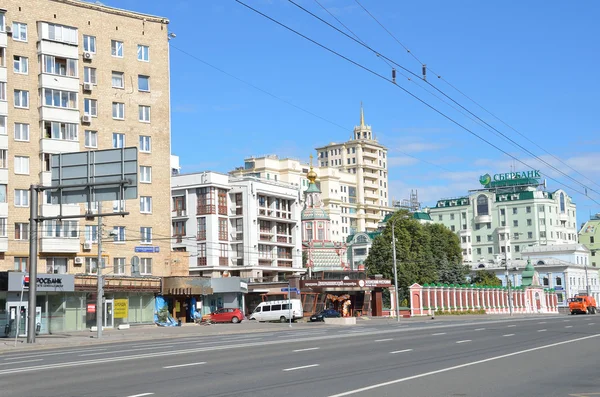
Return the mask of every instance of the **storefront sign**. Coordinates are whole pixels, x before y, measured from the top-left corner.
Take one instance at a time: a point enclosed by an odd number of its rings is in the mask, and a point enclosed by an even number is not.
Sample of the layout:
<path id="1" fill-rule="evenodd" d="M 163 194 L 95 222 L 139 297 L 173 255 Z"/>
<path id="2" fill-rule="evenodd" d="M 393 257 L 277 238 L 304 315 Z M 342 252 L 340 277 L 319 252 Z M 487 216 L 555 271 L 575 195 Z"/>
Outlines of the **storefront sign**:
<path id="1" fill-rule="evenodd" d="M 38 274 L 36 286 L 38 292 L 74 292 L 74 276 L 65 274 Z M 28 274 L 20 272 L 8 272 L 8 291 L 21 291 L 22 287 L 27 291 L 29 288 L 30 280 Z"/>
<path id="2" fill-rule="evenodd" d="M 364 280 L 304 280 L 300 281 L 301 288 L 309 288 L 346 287 L 375 288 L 391 287 L 391 280 L 381 279 L 368 279 Z"/>
<path id="3" fill-rule="evenodd" d="M 134 250 L 137 253 L 158 253 L 160 252 L 160 248 L 157 246 L 136 246 Z"/>
<path id="4" fill-rule="evenodd" d="M 95 313 L 96 309 L 96 305 L 94 304 L 89 304 L 88 302 L 87 307 L 87 313 Z"/>
<path id="5" fill-rule="evenodd" d="M 128 299 L 115 299 L 114 302 L 114 318 L 123 319 L 128 317 Z"/>
<path id="6" fill-rule="evenodd" d="M 489 184 L 493 181 L 502 181 L 524 179 L 537 179 L 541 178 L 541 174 L 539 170 L 531 170 L 524 172 L 518 172 L 502 173 L 493 175 L 487 174 L 480 176 L 479 180 L 481 184 L 485 186 Z"/>

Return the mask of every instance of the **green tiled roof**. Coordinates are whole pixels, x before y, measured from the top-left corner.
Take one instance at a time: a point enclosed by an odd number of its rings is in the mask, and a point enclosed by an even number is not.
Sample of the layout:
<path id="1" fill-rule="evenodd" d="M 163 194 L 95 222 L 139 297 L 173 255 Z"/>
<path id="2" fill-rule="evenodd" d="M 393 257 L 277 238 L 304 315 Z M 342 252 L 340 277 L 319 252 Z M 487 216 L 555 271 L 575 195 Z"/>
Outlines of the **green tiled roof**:
<path id="1" fill-rule="evenodd" d="M 313 262 L 313 271 L 329 270 L 334 269 L 342 269 L 340 256 L 332 249 L 315 249 L 311 250 Z"/>
<path id="2" fill-rule="evenodd" d="M 430 215 L 424 212 L 415 212 L 413 215 L 413 219 L 422 220 L 426 220 L 431 221 L 431 219 Z"/>
<path id="3" fill-rule="evenodd" d="M 304 220 L 328 220 L 330 219 L 328 214 L 324 209 L 320 208 L 308 208 L 301 211 L 301 219 Z"/>
<path id="4" fill-rule="evenodd" d="M 529 200 L 533 200 L 534 198 L 534 192 L 532 191 L 523 191 L 521 192 L 500 193 L 496 194 L 496 202 L 505 201 L 512 201 Z M 516 195 L 517 197 L 515 198 L 512 197 Z M 503 197 L 502 201 L 500 198 Z M 550 193 L 549 196 L 550 198 Z"/>
<path id="5" fill-rule="evenodd" d="M 460 198 L 449 199 L 439 200 L 436 204 L 436 208 L 441 208 L 459 206 L 465 206 L 469 205 L 469 198 L 467 197 L 458 197 Z"/>
<path id="6" fill-rule="evenodd" d="M 381 232 L 380 231 L 376 231 L 374 232 L 360 232 L 360 234 L 365 234 L 372 240 L 376 239 L 374 238 L 381 234 Z M 350 243 L 358 233 L 357 233 L 347 236 L 346 241 L 346 243 Z"/>

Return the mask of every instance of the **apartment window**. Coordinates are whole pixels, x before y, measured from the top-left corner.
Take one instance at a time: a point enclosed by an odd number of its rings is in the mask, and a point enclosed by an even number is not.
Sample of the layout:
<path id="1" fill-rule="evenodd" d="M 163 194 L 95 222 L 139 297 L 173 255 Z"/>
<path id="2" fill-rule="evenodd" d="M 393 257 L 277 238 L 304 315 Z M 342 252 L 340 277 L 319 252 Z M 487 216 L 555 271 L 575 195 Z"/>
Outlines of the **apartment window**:
<path id="1" fill-rule="evenodd" d="M 125 146 L 125 134 L 121 133 L 113 133 L 113 148 L 124 148 Z"/>
<path id="2" fill-rule="evenodd" d="M 76 28 L 53 24 L 46 23 L 42 23 L 42 38 L 50 40 L 62 42 L 64 43 L 77 45 L 78 43 L 77 29 Z"/>
<path id="3" fill-rule="evenodd" d="M 450 220 L 454 220 L 455 219 L 455 215 L 454 214 L 450 214 Z"/>
<path id="4" fill-rule="evenodd" d="M 14 128 L 14 139 L 17 141 L 29 141 L 29 124 L 19 123 L 15 123 Z"/>
<path id="5" fill-rule="evenodd" d="M 0 184 L 0 203 L 7 203 L 7 185 L 5 184 Z"/>
<path id="6" fill-rule="evenodd" d="M 94 117 L 97 117 L 97 101 L 98 100 L 94 99 L 85 98 L 84 101 L 84 114 L 87 115 Z"/>
<path id="7" fill-rule="evenodd" d="M 481 236 L 476 236 L 476 242 L 479 243 L 481 242 Z"/>
<path id="8" fill-rule="evenodd" d="M 85 235 L 84 237 L 86 242 L 97 243 L 98 241 L 98 226 L 96 225 L 86 225 L 85 228 Z"/>
<path id="9" fill-rule="evenodd" d="M 518 227 L 518 220 L 514 220 L 513 222 L 513 226 L 516 227 Z"/>
<path id="10" fill-rule="evenodd" d="M 140 105 L 139 106 L 139 121 L 144 122 L 150 122 L 150 106 Z"/>
<path id="11" fill-rule="evenodd" d="M 114 241 L 117 242 L 124 242 L 125 240 L 125 227 L 123 226 L 116 226 L 113 228 L 114 236 Z"/>
<path id="12" fill-rule="evenodd" d="M 125 201 L 123 200 L 113 200 L 113 213 L 125 211 Z"/>
<path id="13" fill-rule="evenodd" d="M 77 77 L 78 74 L 77 61 L 76 59 L 60 57 L 49 55 L 42 55 L 41 63 L 42 62 L 43 73 L 71 77 Z"/>
<path id="14" fill-rule="evenodd" d="M 482 250 L 481 248 L 477 248 L 476 251 L 477 255 L 481 255 L 482 251 Z"/>
<path id="15" fill-rule="evenodd" d="M 140 152 L 150 153 L 151 151 L 151 137 L 149 136 L 140 136 L 139 141 L 139 148 Z"/>
<path id="16" fill-rule="evenodd" d="M 531 206 L 527 206 L 526 209 L 526 213 L 531 213 Z"/>
<path id="17" fill-rule="evenodd" d="M 528 239 L 532 239 L 533 237 L 533 233 L 532 232 L 528 232 Z"/>
<path id="18" fill-rule="evenodd" d="M 15 240 L 28 240 L 29 238 L 29 223 L 15 223 Z"/>
<path id="19" fill-rule="evenodd" d="M 140 242 L 143 244 L 151 244 L 152 242 L 152 227 L 140 227 Z"/>
<path id="20" fill-rule="evenodd" d="M 505 209 L 500 209 L 500 213 L 501 215 L 505 215 Z"/>
<path id="21" fill-rule="evenodd" d="M 53 274 L 66 274 L 67 272 L 67 258 L 47 258 L 46 261 L 46 273 Z"/>
<path id="22" fill-rule="evenodd" d="M 220 244 L 219 245 L 219 257 L 222 258 L 228 258 L 229 254 L 229 248 L 228 244 L 224 244 L 222 243 Z"/>
<path id="23" fill-rule="evenodd" d="M 79 238 L 78 227 L 78 222 L 73 220 L 65 220 L 61 221 L 53 220 L 44 221 L 43 225 L 44 237 L 53 238 Z"/>
<path id="24" fill-rule="evenodd" d="M 487 241 L 489 242 L 493 241 L 493 236 L 491 235 L 487 235 Z"/>
<path id="25" fill-rule="evenodd" d="M 219 240 L 223 240 L 227 241 L 228 239 L 227 233 L 228 231 L 227 222 L 229 221 L 225 218 L 219 218 L 218 225 L 219 229 Z"/>
<path id="26" fill-rule="evenodd" d="M 3 10 L 1 13 L 0 11 L 0 32 L 5 32 L 5 14 Z"/>
<path id="27" fill-rule="evenodd" d="M 125 105 L 124 103 L 114 102 L 112 104 L 112 115 L 113 119 L 124 119 L 124 115 Z"/>
<path id="28" fill-rule="evenodd" d="M 14 90 L 14 106 L 17 108 L 28 108 L 29 106 L 29 92 L 25 90 Z"/>
<path id="29" fill-rule="evenodd" d="M 121 275 L 125 274 L 125 262 L 126 258 L 113 258 L 113 270 L 114 274 Z"/>
<path id="30" fill-rule="evenodd" d="M 92 148 L 96 148 L 98 147 L 97 142 L 97 131 L 86 130 L 85 133 L 85 141 L 84 143 L 85 147 Z"/>
<path id="31" fill-rule="evenodd" d="M 85 270 L 87 274 L 97 274 L 98 272 L 98 264 L 97 257 L 86 257 L 85 260 L 85 265 L 86 269 Z M 105 258 L 102 258 L 101 267 L 101 268 L 105 268 Z"/>
<path id="32" fill-rule="evenodd" d="M 488 254 L 493 254 L 493 247 L 488 247 Z"/>
<path id="33" fill-rule="evenodd" d="M 87 83 L 96 85 L 97 83 L 97 75 L 96 68 L 90 67 L 84 67 L 84 82 Z"/>
<path id="34" fill-rule="evenodd" d="M 7 218 L 0 218 L 0 237 L 7 237 Z"/>
<path id="35" fill-rule="evenodd" d="M 48 89 L 43 89 L 44 93 L 44 105 L 48 106 L 71 109 L 78 109 L 77 97 L 77 93 L 75 92 L 57 90 L 53 89 Z"/>
<path id="36" fill-rule="evenodd" d="M 7 116 L 1 115 L 0 116 L 0 135 L 7 135 Z"/>
<path id="37" fill-rule="evenodd" d="M 6 48 L 4 47 L 0 47 L 0 67 L 5 67 L 6 65 Z"/>
<path id="38" fill-rule="evenodd" d="M 112 74 L 112 87 L 115 88 L 124 88 L 124 74 L 123 72 L 119 72 L 113 71 Z"/>
<path id="39" fill-rule="evenodd" d="M 197 219 L 197 239 L 200 240 L 205 240 L 206 238 L 206 217 L 201 217 Z"/>
<path id="40" fill-rule="evenodd" d="M 138 75 L 138 90 L 147 92 L 151 90 L 150 89 L 149 76 L 142 75 Z"/>
<path id="41" fill-rule="evenodd" d="M 152 197 L 148 196 L 140 196 L 140 212 L 143 213 L 152 213 Z"/>
<path id="42" fill-rule="evenodd" d="M 527 219 L 527 226 L 532 226 L 532 219 Z"/>
<path id="43" fill-rule="evenodd" d="M 15 174 L 24 174 L 28 175 L 29 173 L 29 157 L 25 156 L 15 156 L 14 161 L 14 170 Z"/>
<path id="44" fill-rule="evenodd" d="M 12 36 L 14 40 L 18 41 L 22 41 L 26 42 L 27 40 L 27 24 L 18 22 L 13 22 L 12 27 Z"/>
<path id="45" fill-rule="evenodd" d="M 152 169 L 150 166 L 140 166 L 140 182 L 145 183 L 151 183 Z"/>
<path id="46" fill-rule="evenodd" d="M 28 59 L 27 57 L 19 56 L 15 55 L 13 61 L 14 73 L 24 74 L 28 74 Z"/>
<path id="47" fill-rule="evenodd" d="M 145 61 L 148 62 L 149 60 L 149 46 L 142 45 L 138 45 L 137 48 L 137 59 L 141 61 Z"/>
<path id="48" fill-rule="evenodd" d="M 85 52 L 87 52 L 96 53 L 96 37 L 94 36 L 84 35 L 83 38 L 83 47 Z"/>
<path id="49" fill-rule="evenodd" d="M 141 258 L 140 263 L 140 274 L 145 275 L 151 275 L 152 273 L 152 258 Z"/>
<path id="50" fill-rule="evenodd" d="M 118 57 L 122 58 L 123 56 L 123 41 L 111 40 L 111 55 L 114 57 Z"/>
<path id="51" fill-rule="evenodd" d="M 53 122 L 46 121 L 44 124 L 44 129 L 45 133 L 44 138 L 63 140 L 74 141 L 78 141 L 78 125 L 69 123 Z"/>
<path id="52" fill-rule="evenodd" d="M 515 246 L 514 247 L 515 252 L 520 252 L 520 247 L 517 245 Z"/>
<path id="53" fill-rule="evenodd" d="M 27 271 L 28 267 L 28 258 L 26 257 L 15 257 L 14 260 L 14 270 L 23 272 Z"/>

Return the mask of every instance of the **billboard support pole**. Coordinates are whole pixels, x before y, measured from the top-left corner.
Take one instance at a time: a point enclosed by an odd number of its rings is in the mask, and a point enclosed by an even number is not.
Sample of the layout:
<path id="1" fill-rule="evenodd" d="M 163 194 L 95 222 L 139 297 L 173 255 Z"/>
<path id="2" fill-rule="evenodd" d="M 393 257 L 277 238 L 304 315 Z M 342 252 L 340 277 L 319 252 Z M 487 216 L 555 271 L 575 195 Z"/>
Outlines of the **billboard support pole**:
<path id="1" fill-rule="evenodd" d="M 29 242 L 29 277 L 28 314 L 27 343 L 35 343 L 36 331 L 36 313 L 37 271 L 38 245 L 38 199 L 39 191 L 38 186 L 32 184 L 30 187 L 30 203 Z"/>

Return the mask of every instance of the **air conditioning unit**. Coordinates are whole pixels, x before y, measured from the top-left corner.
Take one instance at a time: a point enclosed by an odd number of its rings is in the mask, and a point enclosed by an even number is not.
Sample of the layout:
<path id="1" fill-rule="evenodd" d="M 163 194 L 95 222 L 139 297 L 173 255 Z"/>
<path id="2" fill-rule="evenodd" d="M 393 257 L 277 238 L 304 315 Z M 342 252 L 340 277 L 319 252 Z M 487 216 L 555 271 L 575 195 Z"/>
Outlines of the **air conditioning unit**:
<path id="1" fill-rule="evenodd" d="M 74 263 L 77 264 L 83 264 L 83 257 L 75 257 L 74 259 Z"/>
<path id="2" fill-rule="evenodd" d="M 83 89 L 86 91 L 92 91 L 93 89 L 93 84 L 91 83 L 84 83 L 83 85 Z"/>
<path id="3" fill-rule="evenodd" d="M 91 123 L 92 118 L 91 115 L 83 115 L 81 119 L 83 123 Z"/>
<path id="4" fill-rule="evenodd" d="M 91 250 L 92 248 L 92 242 L 90 241 L 86 241 L 85 243 L 84 241 L 83 248 L 85 250 Z"/>
<path id="5" fill-rule="evenodd" d="M 93 58 L 93 53 L 87 51 L 83 53 L 83 59 L 86 60 L 92 60 Z"/>
<path id="6" fill-rule="evenodd" d="M 10 26 L 6 26 L 5 29 L 6 34 L 11 35 L 12 33 L 12 27 Z"/>

